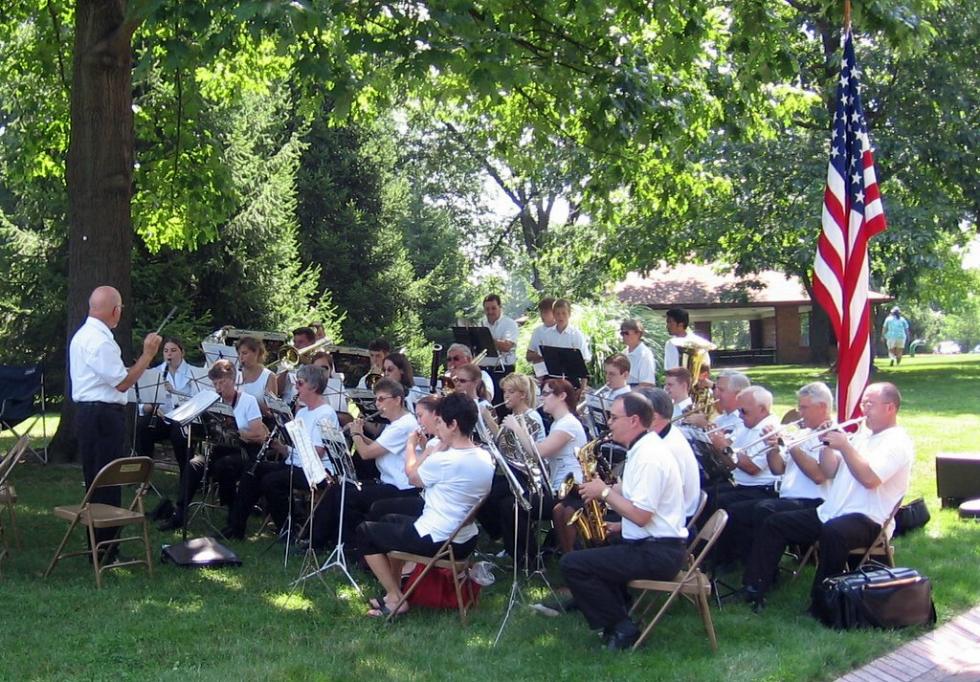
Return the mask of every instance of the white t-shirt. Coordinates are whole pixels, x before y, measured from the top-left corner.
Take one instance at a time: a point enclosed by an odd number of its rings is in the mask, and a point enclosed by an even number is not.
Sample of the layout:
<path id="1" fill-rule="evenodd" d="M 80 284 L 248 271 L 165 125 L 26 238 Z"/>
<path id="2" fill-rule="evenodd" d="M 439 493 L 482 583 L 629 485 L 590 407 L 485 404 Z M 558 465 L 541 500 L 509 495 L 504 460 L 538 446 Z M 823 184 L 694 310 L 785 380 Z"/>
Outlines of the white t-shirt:
<path id="1" fill-rule="evenodd" d="M 512 366 L 516 364 L 516 345 L 519 333 L 518 324 L 511 318 L 502 314 L 495 323 L 490 324 L 485 317 L 481 325 L 489 329 L 494 340 L 506 340 L 515 344 L 509 352 L 498 351 L 499 356 L 495 358 L 487 357 L 480 363 L 481 367 L 497 367 L 501 362 L 505 365 Z"/>
<path id="2" fill-rule="evenodd" d="M 733 473 L 734 482 L 741 486 L 764 486 L 773 485 L 779 477 L 773 474 L 769 469 L 767 455 L 768 447 L 764 440 L 759 440 L 763 436 L 762 431 L 767 426 L 774 428 L 779 425 L 778 419 L 773 415 L 769 415 L 752 428 L 742 428 L 735 433 L 732 443 L 733 451 L 755 442 L 755 444 L 745 453 L 761 471 L 755 475 L 751 475 L 741 469 L 736 467 Z"/>
<path id="3" fill-rule="evenodd" d="M 633 351 L 626 350 L 626 354 L 630 362 L 630 371 L 628 382 L 629 386 L 634 386 L 640 383 L 656 384 L 656 362 L 652 352 L 646 344 L 641 341 Z"/>
<path id="4" fill-rule="evenodd" d="M 410 434 L 418 428 L 418 422 L 412 414 L 405 414 L 387 426 L 375 441 L 388 452 L 375 460 L 382 482 L 393 485 L 401 490 L 405 490 L 414 487 L 409 481 L 405 472 L 405 458 L 406 444 Z"/>
<path id="5" fill-rule="evenodd" d="M 172 388 L 179 393 L 194 395 L 197 391 L 197 385 L 193 372 L 194 368 L 182 360 L 176 371 L 171 372 L 165 362 L 152 369 L 159 372 L 161 384 L 155 398 L 159 401 L 159 410 L 162 415 L 168 413 L 176 407 L 173 394 L 165 389 L 163 382 L 169 383 Z M 141 398 L 152 400 L 154 396 L 148 396 L 144 391 Z M 143 404 L 139 412 L 143 412 Z"/>
<path id="6" fill-rule="evenodd" d="M 540 346 L 548 346 L 560 348 L 578 348 L 587 364 L 591 359 L 591 353 L 588 340 L 584 333 L 569 324 L 563 331 L 558 331 L 557 326 L 547 328 L 542 334 L 540 340 Z"/>
<path id="7" fill-rule="evenodd" d="M 528 350 L 540 354 L 541 340 L 546 331 L 553 328 L 541 324 L 535 328 L 532 332 L 528 346 Z M 547 373 L 546 365 L 542 362 L 533 363 L 534 372 L 536 376 L 545 376 Z"/>
<path id="8" fill-rule="evenodd" d="M 696 512 L 700 497 L 701 488 L 698 463 L 691 447 L 681 430 L 668 424 L 667 432 L 662 439 L 667 448 L 674 457 L 677 464 L 682 486 L 682 493 L 685 517 L 690 517 Z"/>
<path id="9" fill-rule="evenodd" d="M 121 351 L 107 325 L 97 318 L 89 317 L 71 338 L 69 353 L 69 365 L 72 388 L 72 400 L 76 402 L 102 402 L 118 404 L 127 404 L 127 392 L 120 392 L 116 388 L 126 377 L 128 372 L 121 359 Z"/>
<path id="10" fill-rule="evenodd" d="M 787 450 L 782 449 L 781 455 L 786 462 L 786 468 L 781 478 L 779 494 L 781 498 L 818 499 L 825 499 L 829 483 L 817 484 L 798 466 Z M 819 463 L 819 454 L 823 447 L 819 438 L 813 438 L 799 445 L 805 456 Z M 807 429 L 795 434 L 792 438 L 805 437 L 812 429 Z"/>
<path id="11" fill-rule="evenodd" d="M 324 420 L 331 426 L 339 430 L 340 426 L 336 413 L 329 404 L 324 404 L 312 411 L 307 407 L 300 408 L 295 415 L 295 420 L 302 420 L 311 442 L 314 447 L 324 447 L 323 433 L 320 424 Z M 295 448 L 290 448 L 289 453 L 284 461 L 285 464 L 303 467 Z M 325 451 L 320 459 L 329 472 L 334 473 L 332 464 Z"/>
<path id="12" fill-rule="evenodd" d="M 855 436 L 853 444 L 856 450 L 867 459 L 869 465 L 881 481 L 880 485 L 873 489 L 866 488 L 855 478 L 841 456 L 841 460 L 835 476 L 832 480 L 824 503 L 816 509 L 822 523 L 850 513 L 863 514 L 879 525 L 883 524 L 895 506 L 907 493 L 912 465 L 914 461 L 914 446 L 907 433 L 899 425 L 872 435 L 870 430 L 864 429 Z"/>
<path id="13" fill-rule="evenodd" d="M 573 414 L 569 413 L 552 423 L 551 433 L 559 432 L 568 433 L 571 437 L 559 452 L 547 459 L 550 472 L 550 483 L 553 491 L 557 491 L 568 474 L 572 473 L 576 483 L 582 483 L 582 471 L 576 455 L 576 450 L 584 446 L 588 442 L 583 426 Z"/>
<path id="14" fill-rule="evenodd" d="M 649 538 L 687 538 L 686 519 L 680 474 L 675 460 L 660 437 L 655 433 L 647 433 L 628 452 L 623 474 L 622 495 L 639 508 L 653 513 L 651 520 L 644 526 L 639 526 L 624 516 L 622 520 L 622 537 L 626 540 L 639 540 Z"/>
<path id="15" fill-rule="evenodd" d="M 269 378 L 273 374 L 269 368 L 264 368 L 256 380 L 246 383 L 242 372 L 238 373 L 236 382 L 240 391 L 251 395 L 258 400 L 264 400 Z M 291 382 L 287 381 L 287 386 L 291 386 Z M 284 400 L 288 403 L 288 399 L 284 397 Z"/>
<path id="16" fill-rule="evenodd" d="M 257 419 L 261 420 L 262 416 L 256 399 L 250 394 L 239 391 L 236 402 L 233 409 L 236 425 L 239 431 L 245 430 L 251 422 Z"/>
<path id="17" fill-rule="evenodd" d="M 680 366 L 680 353 L 678 348 L 671 341 L 672 336 L 665 341 L 664 354 L 664 371 Z M 701 339 L 688 328 L 684 337 L 680 338 L 690 338 Z M 710 355 L 705 353 L 707 365 L 710 365 Z M 693 377 L 691 381 L 697 381 L 698 377 Z"/>
<path id="18" fill-rule="evenodd" d="M 422 514 L 413 526 L 421 537 L 429 535 L 434 542 L 441 542 L 449 538 L 471 510 L 490 490 L 494 476 L 495 464 L 488 452 L 477 447 L 462 449 L 450 448 L 444 451 L 433 452 L 418 468 L 418 475 L 424 485 L 425 503 Z M 459 531 L 455 543 L 463 543 L 477 535 L 478 529 L 474 522 Z"/>

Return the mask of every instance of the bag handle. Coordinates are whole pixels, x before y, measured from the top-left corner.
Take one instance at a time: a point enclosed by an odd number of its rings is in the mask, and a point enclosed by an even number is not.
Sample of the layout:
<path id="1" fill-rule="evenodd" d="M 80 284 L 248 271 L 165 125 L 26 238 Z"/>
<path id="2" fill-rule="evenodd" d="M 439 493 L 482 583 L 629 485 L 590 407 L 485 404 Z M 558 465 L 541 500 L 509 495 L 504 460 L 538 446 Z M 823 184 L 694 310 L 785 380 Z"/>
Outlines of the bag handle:
<path id="1" fill-rule="evenodd" d="M 870 581 L 869 573 L 872 571 L 884 570 L 893 580 L 897 577 L 892 568 L 882 563 L 875 560 L 869 560 L 857 570 L 862 575 L 866 581 Z"/>

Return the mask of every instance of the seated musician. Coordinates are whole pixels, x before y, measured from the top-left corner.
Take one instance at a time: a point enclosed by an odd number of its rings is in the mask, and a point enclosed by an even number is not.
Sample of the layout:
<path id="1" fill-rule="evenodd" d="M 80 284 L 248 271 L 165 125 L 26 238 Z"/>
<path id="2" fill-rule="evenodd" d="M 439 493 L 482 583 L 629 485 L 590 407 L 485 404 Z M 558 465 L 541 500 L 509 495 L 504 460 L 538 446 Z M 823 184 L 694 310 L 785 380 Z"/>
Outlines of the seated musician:
<path id="1" fill-rule="evenodd" d="M 622 482 L 611 487 L 597 478 L 578 486 L 583 500 L 598 500 L 622 517 L 622 523 L 607 524 L 611 532 L 621 532 L 621 541 L 602 547 L 573 551 L 561 557 L 560 568 L 575 602 L 592 629 L 601 630 L 605 646 L 611 650 L 626 650 L 639 638 L 640 630 L 629 617 L 626 584 L 633 579 L 672 580 L 684 564 L 687 556 L 685 518 L 680 475 L 675 461 L 657 435 L 648 432 L 652 422 L 652 409 L 648 400 L 633 392 L 617 399 L 612 406 L 610 432 L 615 441 L 629 448 Z"/>
<path id="2" fill-rule="evenodd" d="M 533 365 L 535 376 L 542 377 L 546 375 L 547 371 L 540 353 L 541 340 L 545 332 L 555 325 L 553 310 L 555 299 L 551 297 L 543 297 L 538 304 L 538 310 L 541 323 L 532 332 L 524 358 Z"/>
<path id="3" fill-rule="evenodd" d="M 551 378 L 545 381 L 541 394 L 542 406 L 545 412 L 552 417 L 553 421 L 549 435 L 537 445 L 549 468 L 549 483 L 552 493 L 558 501 L 552 509 L 552 516 L 560 548 L 567 552 L 574 547 L 576 527 L 566 525 L 576 508 L 582 504 L 574 491 L 563 500 L 559 494 L 567 478 L 576 485 L 582 481 L 582 469 L 576 452 L 588 442 L 584 427 L 576 416 L 577 392 L 571 383 L 564 379 Z"/>
<path id="4" fill-rule="evenodd" d="M 776 430 L 766 441 L 768 465 L 772 474 L 781 476 L 778 497 L 732 503 L 726 506 L 729 516 L 726 533 L 730 532 L 731 542 L 743 560 L 750 554 L 753 542 L 766 518 L 776 512 L 812 508 L 821 504 L 826 494 L 826 477 L 819 465 L 819 455 L 823 445 L 818 437 L 800 441 L 808 434 L 833 423 L 833 396 L 830 389 L 822 382 L 813 382 L 802 387 L 797 393 L 799 412 L 803 421 L 802 430 L 788 437 L 798 443 L 788 449 L 780 444 L 781 438 Z"/>
<path id="5" fill-rule="evenodd" d="M 676 367 L 666 371 L 664 387 L 673 402 L 673 414 L 672 418 L 679 418 L 692 408 L 692 400 L 690 396 L 690 391 L 692 378 L 689 370 L 682 367 Z"/>
<path id="6" fill-rule="evenodd" d="M 408 411 L 414 414 L 416 401 L 427 393 L 415 385 L 413 368 L 409 359 L 403 353 L 390 353 L 383 362 L 383 371 L 385 378 L 398 382 L 403 388 L 405 392 L 405 403 Z"/>
<path id="7" fill-rule="evenodd" d="M 553 306 L 555 325 L 542 332 L 540 345 L 561 348 L 575 348 L 580 351 L 585 363 L 589 363 L 591 359 L 591 351 L 588 337 L 579 329 L 569 324 L 572 308 L 570 301 L 563 299 L 558 299 Z"/>
<path id="8" fill-rule="evenodd" d="M 236 428 L 241 445 L 216 444 L 211 447 L 209 459 L 202 452 L 193 456 L 181 474 L 179 495 L 173 515 L 158 526 L 160 530 L 172 530 L 183 526 L 187 507 L 204 476 L 206 465 L 210 468 L 212 478 L 218 482 L 220 504 L 230 507 L 234 503 L 237 481 L 252 463 L 269 432 L 263 423 L 257 401 L 253 396 L 236 389 L 236 372 L 233 364 L 228 360 L 222 359 L 215 362 L 209 370 L 208 375 L 222 403 L 232 407 L 234 415 L 233 422 L 227 426 Z"/>
<path id="9" fill-rule="evenodd" d="M 238 389 L 243 393 L 250 395 L 256 399 L 260 406 L 264 408 L 266 392 L 279 396 L 276 381 L 276 375 L 269 369 L 264 366 L 267 354 L 265 346 L 261 340 L 251 337 L 243 337 L 238 342 L 237 346 L 239 361 Z"/>
<path id="10" fill-rule="evenodd" d="M 472 364 L 474 358 L 471 349 L 464 344 L 454 343 L 448 348 L 446 361 L 447 373 L 454 376 L 456 369 L 464 365 Z M 489 402 L 493 399 L 494 387 L 492 379 L 486 371 L 481 370 L 481 379 L 485 388 L 486 395 L 482 398 Z"/>
<path id="11" fill-rule="evenodd" d="M 349 413 L 349 408 L 347 395 L 343 382 L 343 375 L 336 372 L 333 358 L 331 354 L 325 351 L 318 351 L 311 357 L 311 364 L 325 370 L 327 378 L 323 394 L 328 404 L 337 412 Z"/>
<path id="12" fill-rule="evenodd" d="M 260 462 L 242 477 L 234 504 L 229 512 L 228 525 L 221 533 L 228 539 L 244 537 L 249 516 L 261 497 L 266 499 L 265 511 L 269 513 L 280 531 L 284 530 L 288 514 L 292 489 L 309 491 L 309 485 L 298 454 L 293 447 L 287 447 L 281 440 L 271 440 L 267 450 L 276 455 Z M 302 421 L 313 445 L 328 471 L 332 469 L 332 465 L 325 451 L 321 424 L 325 423 L 339 431 L 340 427 L 336 413 L 328 403 L 322 392 L 326 385 L 326 370 L 312 365 L 303 365 L 296 371 L 296 387 L 301 405 L 294 418 Z"/>
<path id="13" fill-rule="evenodd" d="M 374 382 L 383 377 L 383 366 L 384 360 L 391 351 L 390 345 L 388 341 L 382 338 L 376 338 L 368 344 L 368 349 L 370 360 L 370 367 L 367 373 L 358 382 L 357 387 L 361 389 L 369 389 L 368 381 Z"/>
<path id="14" fill-rule="evenodd" d="M 685 417 L 685 422 L 702 429 L 713 429 L 712 442 L 720 451 L 731 445 L 731 435 L 738 429 L 742 427 L 741 415 L 738 409 L 737 398 L 740 391 L 750 386 L 751 382 L 745 374 L 734 370 L 723 370 L 719 375 L 712 388 L 715 405 L 716 416 L 710 425 L 707 418 L 702 413 L 695 413 Z"/>
<path id="15" fill-rule="evenodd" d="M 689 523 L 697 509 L 700 499 L 701 485 L 698 464 L 690 444 L 679 428 L 671 423 L 673 404 L 666 391 L 658 388 L 643 387 L 636 391 L 642 395 L 651 403 L 653 413 L 650 431 L 657 434 L 662 439 L 668 450 L 674 457 L 681 477 L 685 520 L 685 525 Z"/>
<path id="16" fill-rule="evenodd" d="M 778 425 L 778 420 L 771 413 L 773 398 L 771 393 L 760 386 L 751 386 L 738 393 L 737 400 L 744 427 L 735 434 L 729 454 L 734 462 L 734 486 L 718 492 L 711 509 L 726 508 L 733 503 L 751 499 L 756 500 L 776 497 L 775 484 L 779 477 L 769 469 L 767 454 L 769 449 L 765 442 L 765 435 Z"/>
<path id="17" fill-rule="evenodd" d="M 535 457 L 515 435 L 519 431 L 525 431 L 537 445 L 545 439 L 545 430 L 539 413 L 533 408 L 536 402 L 535 384 L 529 376 L 513 373 L 503 378 L 500 383 L 506 407 L 511 412 L 503 419 L 502 430 L 496 441 L 501 454 L 514 465 L 510 469 L 527 493 L 525 497 L 532 503 L 530 511 L 519 508 L 515 536 L 514 495 L 505 475 L 495 475 L 490 496 L 481 509 L 479 519 L 482 527 L 492 539 L 503 538 L 504 552 L 513 555 L 516 541 L 518 563 L 527 555 L 537 555 L 537 547 L 533 537 L 529 537 L 528 526 L 539 518 L 550 518 L 553 498 L 546 471 L 540 471 L 537 465 L 528 468 L 526 457 L 535 463 Z M 542 490 L 541 497 L 531 494 L 535 485 Z M 536 474 L 535 484 L 529 478 Z"/>
<path id="18" fill-rule="evenodd" d="M 478 410 L 484 407 L 491 408 L 490 401 L 492 386 L 488 389 L 484 376 L 487 375 L 477 365 L 470 363 L 455 366 L 452 370 L 452 379 L 456 392 L 465 394 L 477 404 Z"/>
<path id="19" fill-rule="evenodd" d="M 380 521 L 365 521 L 357 527 L 356 540 L 368 565 L 385 590 L 384 597 L 374 601 L 368 615 L 375 617 L 387 616 L 402 598 L 401 585 L 402 562 L 388 558 L 385 553 L 396 550 L 432 557 L 489 491 L 494 470 L 494 462 L 486 451 L 475 446 L 471 437 L 477 418 L 476 405 L 461 394 L 451 394 L 441 399 L 436 408 L 437 434 L 444 448 L 431 451 L 420 458 L 410 452 L 404 464 L 404 471 L 411 485 L 425 489 L 425 504 L 421 515 L 417 520 L 409 516 L 387 515 Z M 454 540 L 454 554 L 460 558 L 468 556 L 478 543 L 478 528 L 474 522 L 459 531 Z M 402 605 L 399 614 L 409 609 L 407 603 Z"/>
<path id="20" fill-rule="evenodd" d="M 276 389 L 275 394 L 281 397 L 288 404 L 292 405 L 296 398 L 297 391 L 296 386 L 296 369 L 286 371 L 280 371 L 276 376 Z M 300 350 L 314 344 L 317 340 L 316 331 L 311 327 L 300 327 L 293 330 L 292 334 L 293 338 L 292 345 L 295 349 Z"/>
<path id="21" fill-rule="evenodd" d="M 646 386 L 652 387 L 656 386 L 656 363 L 652 351 L 643 341 L 644 328 L 641 319 L 626 319 L 621 322 L 619 333 L 625 344 L 630 368 L 627 382 L 631 388 Z"/>
<path id="22" fill-rule="evenodd" d="M 166 390 L 161 387 L 160 394 L 163 401 L 159 404 L 143 404 L 137 426 L 137 453 L 141 456 L 153 457 L 154 443 L 167 439 L 171 443 L 180 471 L 184 468 L 188 455 L 188 444 L 186 436 L 178 424 L 165 421 L 162 416 L 175 408 L 172 390 L 187 395 L 196 393 L 196 385 L 191 368 L 184 360 L 184 347 L 179 338 L 169 337 L 163 341 L 163 352 L 164 362 L 156 368 L 160 372 L 161 380 L 165 382 Z"/>
<path id="23" fill-rule="evenodd" d="M 360 487 L 350 484 L 346 487 L 343 520 L 343 537 L 347 543 L 353 538 L 353 530 L 367 515 L 373 503 L 384 498 L 418 495 L 418 490 L 408 479 L 404 467 L 406 447 L 409 436 L 419 427 L 416 419 L 404 406 L 404 391 L 400 383 L 384 378 L 377 381 L 374 388 L 375 399 L 380 415 L 390 422 L 376 439 L 369 437 L 364 430 L 365 419 L 356 419 L 348 426 L 358 457 L 376 462 L 381 480 L 362 481 Z M 317 550 L 336 538 L 340 520 L 341 502 L 340 486 L 332 486 L 317 511 L 312 532 L 312 544 Z M 352 556 L 357 556 L 357 547 L 351 547 Z"/>
<path id="24" fill-rule="evenodd" d="M 874 383 L 865 389 L 860 406 L 866 418 L 865 427 L 854 435 L 839 431 L 828 432 L 821 437 L 826 447 L 821 449 L 819 466 L 830 480 L 825 500 L 820 506 L 776 513 L 766 519 L 755 542 L 743 578 L 748 599 L 756 609 L 761 608 L 787 544 L 807 545 L 819 540 L 819 559 L 811 591 L 811 599 L 825 578 L 844 571 L 850 550 L 870 546 L 881 531 L 882 525 L 907 492 L 914 458 L 914 447 L 909 435 L 896 423 L 901 401 L 900 391 L 892 383 Z"/>

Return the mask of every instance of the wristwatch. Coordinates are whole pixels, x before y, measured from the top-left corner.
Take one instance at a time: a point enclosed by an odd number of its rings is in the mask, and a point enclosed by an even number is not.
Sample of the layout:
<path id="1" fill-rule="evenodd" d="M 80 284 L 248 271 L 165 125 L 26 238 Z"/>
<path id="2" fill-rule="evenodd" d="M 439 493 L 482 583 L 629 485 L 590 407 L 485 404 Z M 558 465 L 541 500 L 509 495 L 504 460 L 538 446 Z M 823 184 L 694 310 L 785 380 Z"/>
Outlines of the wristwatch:
<path id="1" fill-rule="evenodd" d="M 610 486 L 606 486 L 602 491 L 600 496 L 602 501 L 606 500 L 611 491 L 611 487 Z"/>

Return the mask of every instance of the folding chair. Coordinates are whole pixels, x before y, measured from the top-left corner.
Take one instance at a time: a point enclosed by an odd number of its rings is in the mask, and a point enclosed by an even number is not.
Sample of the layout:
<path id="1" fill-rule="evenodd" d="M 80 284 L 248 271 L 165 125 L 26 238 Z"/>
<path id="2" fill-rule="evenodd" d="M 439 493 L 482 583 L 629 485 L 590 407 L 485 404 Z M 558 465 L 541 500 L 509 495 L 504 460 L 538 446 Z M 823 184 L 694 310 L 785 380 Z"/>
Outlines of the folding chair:
<path id="1" fill-rule="evenodd" d="M 668 593 L 667 599 L 644 629 L 633 647 L 634 651 L 640 646 L 678 596 L 682 594 L 695 604 L 700 614 L 713 650 L 717 651 L 717 640 L 710 613 L 708 598 L 711 592 L 711 580 L 699 569 L 700 565 L 720 536 L 728 520 L 728 513 L 724 510 L 717 510 L 708 520 L 691 545 L 691 552 L 688 558 L 688 566 L 680 571 L 673 581 L 643 580 L 629 581 L 628 587 L 640 590 L 641 593 L 631 608 L 630 615 L 636 611 L 649 593 L 658 592 Z M 641 617 L 649 611 L 653 603 L 652 600 L 641 612 Z"/>
<path id="2" fill-rule="evenodd" d="M 22 435 L 0 462 L 0 503 L 6 507 L 15 545 L 20 548 L 21 544 L 16 522 L 15 505 L 18 499 L 16 491 L 9 479 L 14 468 L 20 460 L 28 447 L 29 439 L 28 435 Z M 0 535 L 6 548 L 6 536 L 2 521 L 0 518 Z"/>
<path id="3" fill-rule="evenodd" d="M 697 523 L 704 511 L 706 507 L 708 496 L 704 490 L 701 490 L 699 494 L 699 503 L 687 526 L 688 535 L 689 539 L 695 537 L 694 532 L 697 526 Z"/>
<path id="4" fill-rule="evenodd" d="M 42 435 L 45 445 L 39 452 L 30 447 L 29 451 L 43 463 L 48 462 L 46 425 L 44 414 L 46 408 L 43 367 L 39 365 L 33 366 L 0 366 L 0 432 L 9 430 L 17 437 L 28 434 L 40 420 L 42 427 Z"/>
<path id="5" fill-rule="evenodd" d="M 470 511 L 460 524 L 432 557 L 397 551 L 388 552 L 387 556 L 392 559 L 424 565 L 425 567 L 409 588 L 403 594 L 402 598 L 387 616 L 386 622 L 390 622 L 432 568 L 441 568 L 448 569 L 452 574 L 459 613 L 462 625 L 466 625 L 467 614 L 473 600 L 472 591 L 467 595 L 468 599 L 464 602 L 462 591 L 462 583 L 459 577 L 461 573 L 468 570 L 472 564 L 472 556 L 460 559 L 456 558 L 452 543 L 460 531 L 474 521 L 479 510 L 489 495 L 487 494 Z"/>
<path id="6" fill-rule="evenodd" d="M 902 499 L 900 499 L 882 526 L 878 535 L 869 547 L 851 549 L 850 556 L 861 555 L 861 558 L 855 569 L 861 568 L 872 556 L 881 557 L 888 566 L 895 567 L 894 556 L 894 547 L 891 542 L 892 535 L 894 530 L 894 519 L 902 503 Z"/>
<path id="7" fill-rule="evenodd" d="M 99 472 L 89 488 L 81 504 L 55 507 L 53 514 L 69 522 L 69 527 L 44 575 L 45 579 L 63 557 L 90 555 L 96 579 L 97 587 L 101 589 L 101 576 L 103 571 L 128 565 L 145 564 L 152 578 L 152 569 L 148 531 L 148 525 L 143 506 L 143 497 L 149 488 L 149 482 L 153 469 L 153 459 L 147 457 L 121 458 L 109 463 Z M 144 544 L 145 559 L 118 561 L 105 565 L 100 564 L 100 550 L 131 541 L 142 540 Z M 128 507 L 119 507 L 90 501 L 94 492 L 102 487 L 136 486 L 133 499 Z M 96 528 L 114 528 L 137 524 L 142 526 L 142 536 L 136 535 L 96 542 L 95 533 Z M 62 553 L 74 529 L 80 524 L 87 527 L 90 546 L 88 550 Z"/>

